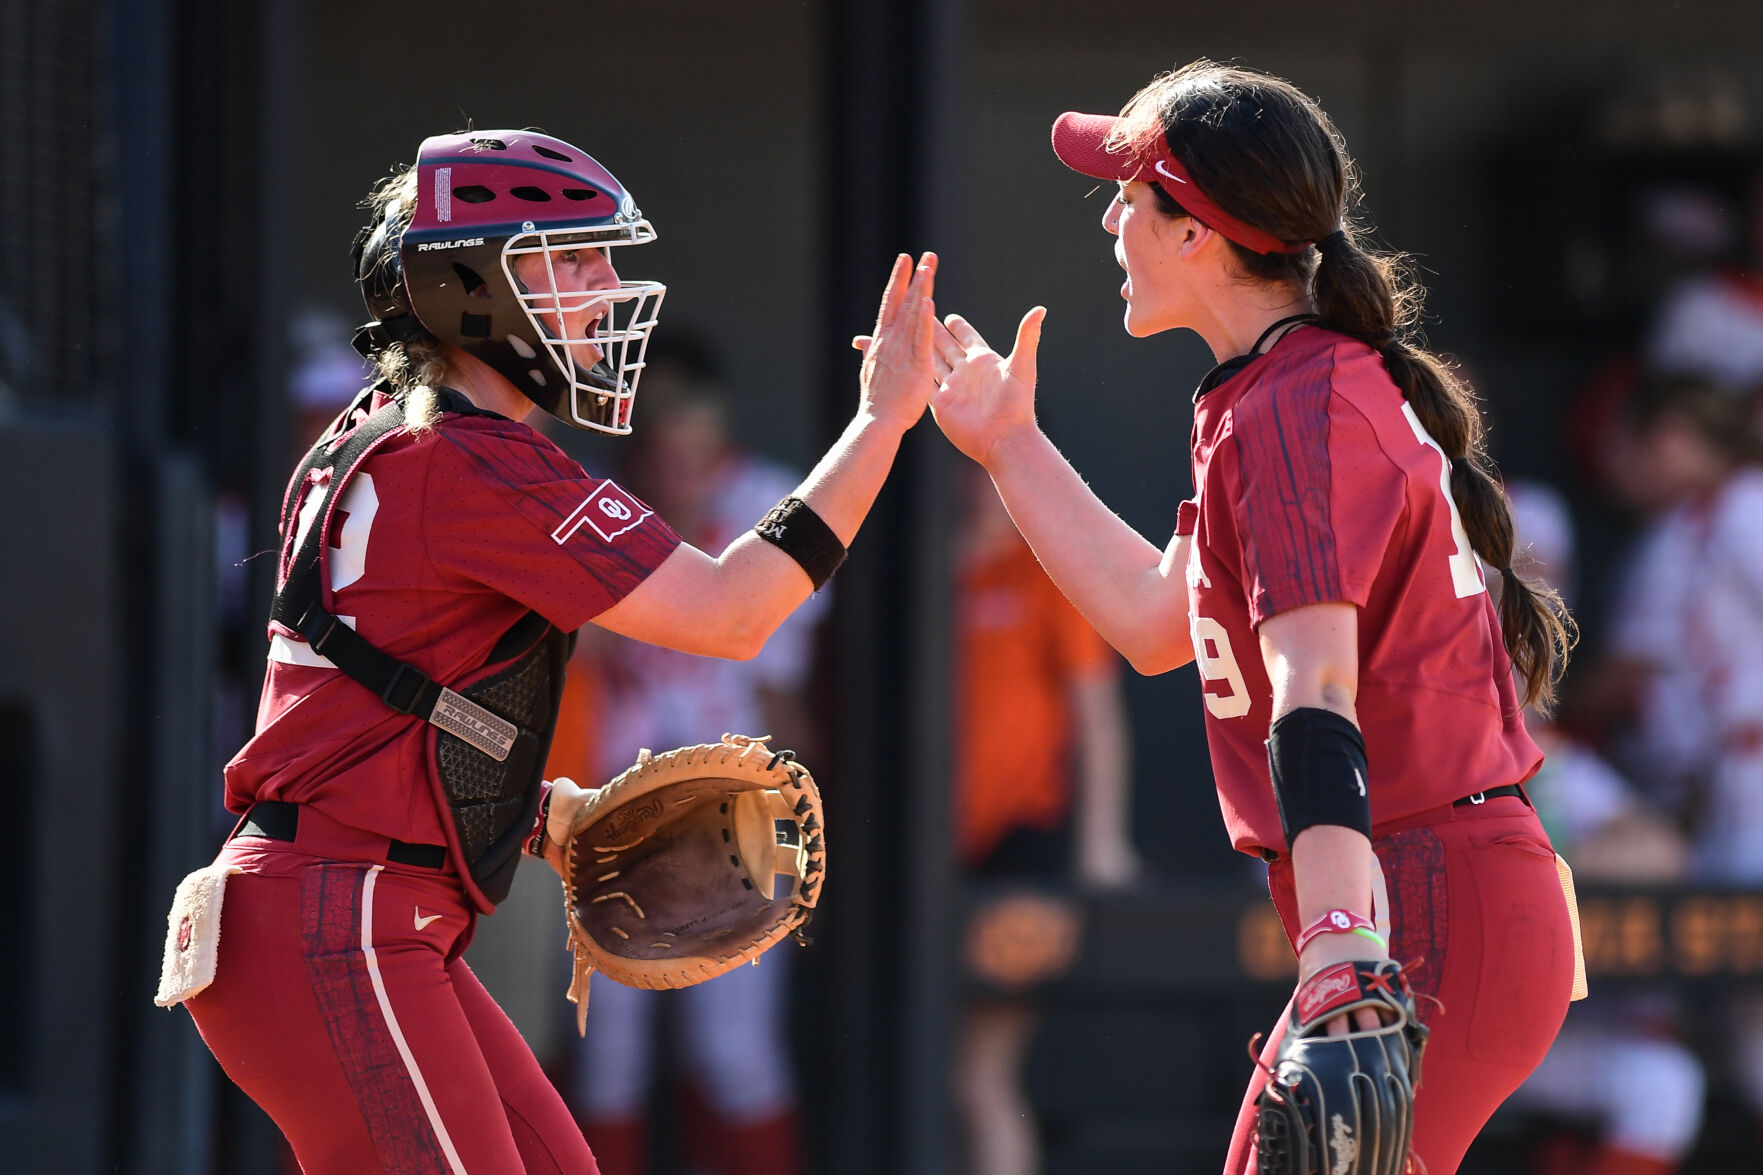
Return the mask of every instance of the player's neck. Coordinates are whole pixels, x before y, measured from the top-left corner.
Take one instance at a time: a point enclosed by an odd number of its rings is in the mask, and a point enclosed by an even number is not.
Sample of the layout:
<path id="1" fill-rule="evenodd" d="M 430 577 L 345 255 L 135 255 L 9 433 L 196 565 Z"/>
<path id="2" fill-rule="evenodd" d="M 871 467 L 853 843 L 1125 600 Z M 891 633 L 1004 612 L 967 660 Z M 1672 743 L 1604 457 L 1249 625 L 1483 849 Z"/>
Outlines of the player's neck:
<path id="1" fill-rule="evenodd" d="M 1290 327 L 1268 334 L 1269 328 L 1283 319 L 1316 312 L 1314 301 L 1305 293 L 1292 298 L 1258 296 L 1217 299 L 1208 305 L 1207 321 L 1195 325 L 1195 329 L 1212 349 L 1216 362 L 1221 363 L 1250 353 L 1259 344 L 1262 351 L 1269 350 Z"/>
<path id="2" fill-rule="evenodd" d="M 477 407 L 516 420 L 523 420 L 537 405 L 518 391 L 502 376 L 480 360 L 459 348 L 449 346 L 447 385 L 465 396 Z"/>

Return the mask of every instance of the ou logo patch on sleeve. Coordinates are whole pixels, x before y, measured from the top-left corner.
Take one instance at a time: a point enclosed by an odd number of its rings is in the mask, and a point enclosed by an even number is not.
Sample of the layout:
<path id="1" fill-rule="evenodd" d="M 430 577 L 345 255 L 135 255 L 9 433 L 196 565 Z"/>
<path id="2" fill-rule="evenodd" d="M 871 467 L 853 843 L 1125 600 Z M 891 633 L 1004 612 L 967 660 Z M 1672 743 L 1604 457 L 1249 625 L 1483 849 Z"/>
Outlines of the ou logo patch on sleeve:
<path id="1" fill-rule="evenodd" d="M 610 480 L 605 480 L 584 499 L 552 533 L 553 540 L 560 546 L 566 544 L 585 524 L 608 543 L 638 525 L 654 512 Z"/>

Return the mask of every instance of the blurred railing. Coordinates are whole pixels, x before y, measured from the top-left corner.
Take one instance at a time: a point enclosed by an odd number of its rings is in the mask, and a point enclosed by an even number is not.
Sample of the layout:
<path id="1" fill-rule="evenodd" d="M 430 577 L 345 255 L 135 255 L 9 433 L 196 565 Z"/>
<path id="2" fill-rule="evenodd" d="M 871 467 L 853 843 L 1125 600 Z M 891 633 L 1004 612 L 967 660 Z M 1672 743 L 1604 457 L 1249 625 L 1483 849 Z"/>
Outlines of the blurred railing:
<path id="1" fill-rule="evenodd" d="M 1295 961 L 1264 887 L 1224 882 L 1109 894 L 974 888 L 967 897 L 960 943 L 967 1000 L 1022 1000 L 1041 1013 L 1025 1079 L 1046 1142 L 1045 1175 L 1107 1170 L 1113 1175 L 1198 1175 L 1219 1170 L 1249 1070 L 1248 1043 L 1271 1025 L 1295 980 Z M 1616 985 L 1668 985 L 1686 990 L 1688 1008 L 1719 1009 L 1718 990 L 1763 981 L 1763 891 L 1582 885 L 1578 896 L 1588 975 L 1594 992 Z M 1748 1168 L 1755 1154 L 1741 1114 L 1732 1104 L 1712 1098 L 1705 1133 L 1686 1175 Z M 1464 1175 L 1523 1170 L 1529 1127 L 1520 1119 L 1496 1119 L 1464 1162 Z"/>
<path id="2" fill-rule="evenodd" d="M 1295 962 L 1278 918 L 1263 889 L 1226 884 L 1089 895 L 1055 891 L 975 890 L 969 900 L 964 941 L 965 978 L 982 987 L 1023 990 L 1051 983 L 1124 995 L 1186 994 L 1223 985 L 1262 982 L 1283 986 L 1295 979 Z M 1581 885 L 1577 893 L 1588 978 L 1724 984 L 1763 980 L 1763 889 L 1590 885 Z"/>

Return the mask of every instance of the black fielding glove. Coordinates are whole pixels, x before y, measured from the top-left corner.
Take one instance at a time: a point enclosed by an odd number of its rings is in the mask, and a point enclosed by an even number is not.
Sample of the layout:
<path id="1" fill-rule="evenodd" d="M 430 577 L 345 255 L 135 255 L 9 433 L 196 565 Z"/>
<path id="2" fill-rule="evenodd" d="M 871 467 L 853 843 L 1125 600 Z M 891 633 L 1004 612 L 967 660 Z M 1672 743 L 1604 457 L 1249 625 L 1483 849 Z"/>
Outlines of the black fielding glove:
<path id="1" fill-rule="evenodd" d="M 1428 1031 L 1419 1021 L 1412 996 L 1396 962 L 1384 960 L 1376 962 L 1345 962 L 1322 969 L 1301 983 L 1268 1083 L 1257 1098 L 1257 1175 L 1401 1175 L 1408 1170 L 1413 1127 L 1414 1096 Z M 1378 1029 L 1328 1037 L 1323 1028 L 1332 1017 L 1372 1007 L 1388 1022 Z"/>

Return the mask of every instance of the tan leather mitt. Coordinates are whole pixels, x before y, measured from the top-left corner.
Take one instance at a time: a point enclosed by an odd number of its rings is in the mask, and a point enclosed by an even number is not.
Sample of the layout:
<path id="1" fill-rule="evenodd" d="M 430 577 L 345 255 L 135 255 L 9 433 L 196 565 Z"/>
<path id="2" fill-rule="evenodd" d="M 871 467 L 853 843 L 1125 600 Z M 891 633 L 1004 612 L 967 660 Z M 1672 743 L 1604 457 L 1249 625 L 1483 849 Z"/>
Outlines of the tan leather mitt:
<path id="1" fill-rule="evenodd" d="M 788 751 L 772 751 L 762 738 L 725 734 L 720 743 L 684 747 L 658 754 L 643 749 L 636 763 L 594 794 L 577 814 L 565 845 L 564 895 L 574 973 L 567 997 L 577 1005 L 578 1031 L 585 1031 L 589 978 L 595 970 L 627 986 L 655 989 L 686 987 L 717 976 L 757 957 L 806 923 L 819 895 L 826 865 L 821 797 L 809 771 Z"/>

